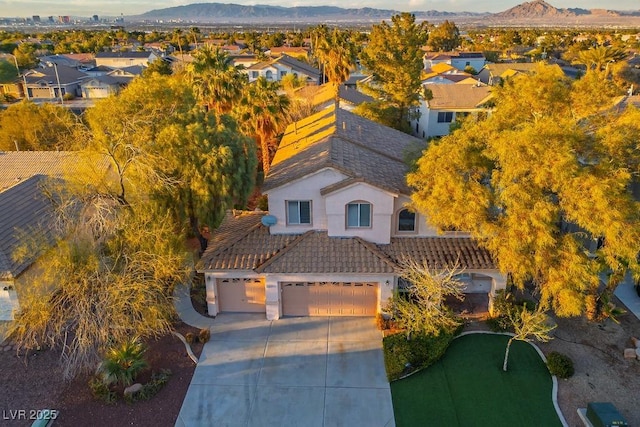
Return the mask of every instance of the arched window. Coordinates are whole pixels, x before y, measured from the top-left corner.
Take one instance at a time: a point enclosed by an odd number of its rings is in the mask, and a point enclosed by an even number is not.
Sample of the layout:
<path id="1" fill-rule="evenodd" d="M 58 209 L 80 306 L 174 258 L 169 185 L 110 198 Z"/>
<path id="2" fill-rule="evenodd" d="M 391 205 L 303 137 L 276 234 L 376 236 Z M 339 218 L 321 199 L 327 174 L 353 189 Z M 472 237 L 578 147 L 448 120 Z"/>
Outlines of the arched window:
<path id="1" fill-rule="evenodd" d="M 407 209 L 404 209 L 399 212 L 398 217 L 398 232 L 412 232 L 416 230 L 416 217 L 415 213 Z"/>

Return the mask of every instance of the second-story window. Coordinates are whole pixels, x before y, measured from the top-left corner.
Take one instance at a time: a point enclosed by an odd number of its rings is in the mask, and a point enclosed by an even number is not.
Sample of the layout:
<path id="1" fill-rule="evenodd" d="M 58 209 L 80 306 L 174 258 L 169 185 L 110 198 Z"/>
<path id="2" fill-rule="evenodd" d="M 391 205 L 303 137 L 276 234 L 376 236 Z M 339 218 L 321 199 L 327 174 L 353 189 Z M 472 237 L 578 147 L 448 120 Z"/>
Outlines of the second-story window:
<path id="1" fill-rule="evenodd" d="M 398 217 L 398 232 L 414 232 L 416 228 L 415 220 L 416 216 L 414 212 L 412 212 L 407 209 L 404 209 L 399 212 Z"/>
<path id="2" fill-rule="evenodd" d="M 290 225 L 300 225 L 311 224 L 311 201 L 287 201 L 287 223 Z"/>
<path id="3" fill-rule="evenodd" d="M 371 227 L 371 203 L 357 202 L 355 203 L 349 203 L 347 206 L 347 228 L 366 228 Z"/>

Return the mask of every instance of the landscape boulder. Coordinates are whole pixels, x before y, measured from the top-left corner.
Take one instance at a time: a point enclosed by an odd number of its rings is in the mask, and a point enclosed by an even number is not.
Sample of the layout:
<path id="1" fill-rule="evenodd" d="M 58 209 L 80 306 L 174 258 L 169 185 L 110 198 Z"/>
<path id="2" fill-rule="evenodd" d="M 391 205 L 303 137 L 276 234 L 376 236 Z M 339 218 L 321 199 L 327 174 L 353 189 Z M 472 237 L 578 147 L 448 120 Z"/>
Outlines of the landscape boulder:
<path id="1" fill-rule="evenodd" d="M 125 396 L 132 395 L 138 392 L 143 388 L 142 384 L 138 383 L 136 383 L 132 385 L 126 388 L 125 387 L 124 394 Z"/>

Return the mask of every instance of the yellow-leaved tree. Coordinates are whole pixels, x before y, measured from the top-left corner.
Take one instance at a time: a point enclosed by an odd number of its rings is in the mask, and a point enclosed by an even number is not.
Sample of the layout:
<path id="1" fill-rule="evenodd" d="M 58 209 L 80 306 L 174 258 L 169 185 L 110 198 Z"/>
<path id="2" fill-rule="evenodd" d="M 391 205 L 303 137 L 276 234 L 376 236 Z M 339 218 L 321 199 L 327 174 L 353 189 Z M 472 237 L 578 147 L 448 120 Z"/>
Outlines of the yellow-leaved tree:
<path id="1" fill-rule="evenodd" d="M 638 253 L 640 246 L 640 204 L 634 199 L 631 188 L 639 175 L 640 112 L 630 105 L 621 114 L 618 108 L 602 108 L 592 117 L 584 117 L 584 107 L 577 115 L 572 102 L 573 85 L 558 67 L 540 65 L 532 75 L 516 76 L 495 89 L 495 110 L 486 120 L 466 120 L 459 129 L 430 145 L 418 162 L 416 171 L 408 175 L 408 182 L 415 190 L 412 199 L 417 209 L 425 214 L 430 222 L 441 229 L 466 230 L 492 253 L 499 269 L 521 287 L 527 282 L 532 281 L 540 295 L 542 309 L 551 308 L 560 316 L 574 316 L 586 312 L 591 319 L 600 318 L 608 312 L 606 302 L 626 271 L 639 272 Z M 581 86 L 598 90 L 596 82 Z"/>

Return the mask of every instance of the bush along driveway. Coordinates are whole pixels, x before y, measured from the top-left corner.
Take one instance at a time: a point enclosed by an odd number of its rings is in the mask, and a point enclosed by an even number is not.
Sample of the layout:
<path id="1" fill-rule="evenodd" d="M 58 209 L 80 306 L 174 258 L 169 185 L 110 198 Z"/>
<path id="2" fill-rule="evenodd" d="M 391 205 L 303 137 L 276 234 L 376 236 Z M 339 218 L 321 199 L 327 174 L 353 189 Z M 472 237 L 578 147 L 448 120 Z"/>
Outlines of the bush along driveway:
<path id="1" fill-rule="evenodd" d="M 525 342 L 515 341 L 511 348 L 508 372 L 503 372 L 502 365 L 505 350 L 509 336 L 488 334 L 472 334 L 457 338 L 451 344 L 443 358 L 426 369 L 406 378 L 391 383 L 392 399 L 397 426 L 443 425 L 452 426 L 493 426 L 497 425 L 538 426 L 562 426 L 563 422 L 556 411 L 552 399 L 552 378 L 545 364 L 534 347 Z"/>

